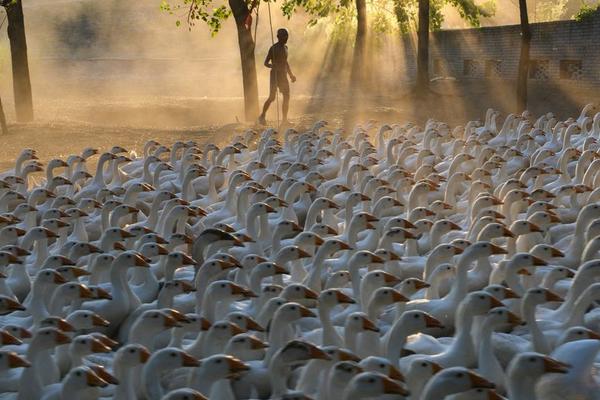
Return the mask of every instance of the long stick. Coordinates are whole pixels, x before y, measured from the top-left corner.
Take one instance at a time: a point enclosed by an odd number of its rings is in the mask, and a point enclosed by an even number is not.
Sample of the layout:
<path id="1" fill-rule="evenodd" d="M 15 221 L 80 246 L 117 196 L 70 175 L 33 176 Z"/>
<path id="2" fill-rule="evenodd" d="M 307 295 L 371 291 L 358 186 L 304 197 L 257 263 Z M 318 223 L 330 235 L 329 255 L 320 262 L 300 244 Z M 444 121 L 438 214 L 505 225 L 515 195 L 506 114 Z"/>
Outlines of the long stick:
<path id="1" fill-rule="evenodd" d="M 277 71 L 275 71 L 275 75 L 276 97 L 277 119 L 277 129 L 281 128 L 280 127 L 279 105 L 278 87 L 277 82 Z M 269 20 L 272 43 L 272 47 L 274 44 L 274 37 L 272 21 L 271 13 L 270 0 L 268 3 Z M 275 54 L 275 52 L 273 52 L 273 57 Z"/>

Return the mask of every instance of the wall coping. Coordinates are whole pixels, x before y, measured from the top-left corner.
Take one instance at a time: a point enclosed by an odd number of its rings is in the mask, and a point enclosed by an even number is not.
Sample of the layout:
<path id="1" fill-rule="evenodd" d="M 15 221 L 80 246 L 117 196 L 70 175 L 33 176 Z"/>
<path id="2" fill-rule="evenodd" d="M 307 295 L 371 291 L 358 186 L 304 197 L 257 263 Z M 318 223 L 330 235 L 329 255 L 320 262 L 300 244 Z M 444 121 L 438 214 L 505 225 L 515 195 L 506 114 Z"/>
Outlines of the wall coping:
<path id="1" fill-rule="evenodd" d="M 489 26 L 474 28 L 446 29 L 433 32 L 431 33 L 435 36 L 442 35 L 449 33 L 453 34 L 455 33 L 459 34 L 463 32 L 484 32 L 489 31 L 491 32 L 499 30 L 516 29 L 520 29 L 520 24 L 511 24 L 509 25 L 505 25 Z M 600 7 L 589 20 L 581 22 L 573 20 L 562 20 L 531 23 L 530 25 L 532 29 L 536 29 L 536 27 L 559 26 L 567 26 L 593 23 L 600 22 Z"/>

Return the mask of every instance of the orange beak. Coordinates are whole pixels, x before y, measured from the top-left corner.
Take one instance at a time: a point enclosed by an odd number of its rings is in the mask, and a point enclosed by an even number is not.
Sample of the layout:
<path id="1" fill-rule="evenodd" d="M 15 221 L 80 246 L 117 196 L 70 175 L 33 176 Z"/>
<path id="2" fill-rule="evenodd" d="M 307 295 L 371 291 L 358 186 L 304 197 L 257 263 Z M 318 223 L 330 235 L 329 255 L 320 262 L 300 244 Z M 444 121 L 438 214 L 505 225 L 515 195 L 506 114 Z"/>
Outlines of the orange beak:
<path id="1" fill-rule="evenodd" d="M 424 319 L 425 319 L 426 327 L 429 328 L 442 328 L 444 327 L 442 323 L 439 320 L 432 316 L 428 314 L 425 314 Z"/>
<path id="2" fill-rule="evenodd" d="M 382 379 L 383 387 L 383 392 L 387 394 L 397 394 L 403 396 L 407 396 L 411 393 L 402 386 L 396 382 L 386 377 Z"/>
<path id="3" fill-rule="evenodd" d="M 372 321 L 366 318 L 364 318 L 362 319 L 363 323 L 363 329 L 368 331 L 379 332 L 380 330 Z"/>
<path id="4" fill-rule="evenodd" d="M 89 370 L 86 374 L 86 381 L 88 385 L 88 386 L 95 387 L 104 387 L 109 386 L 107 382 L 103 380 L 94 373 L 90 371 Z"/>
<path id="5" fill-rule="evenodd" d="M 10 352 L 8 356 L 8 363 L 10 368 L 30 367 L 31 365 L 28 361 L 13 352 Z"/>
<path id="6" fill-rule="evenodd" d="M 544 364 L 545 372 L 550 373 L 567 373 L 569 369 L 570 366 L 566 364 L 552 358 L 548 357 L 544 357 Z"/>
<path id="7" fill-rule="evenodd" d="M 469 377 L 473 388 L 487 388 L 492 389 L 496 386 L 494 384 L 488 381 L 479 375 L 476 374 L 472 372 L 469 372 Z"/>
<path id="8" fill-rule="evenodd" d="M 336 296 L 338 303 L 343 304 L 354 304 L 356 303 L 355 300 L 350 297 L 341 291 L 337 290 L 336 291 Z"/>

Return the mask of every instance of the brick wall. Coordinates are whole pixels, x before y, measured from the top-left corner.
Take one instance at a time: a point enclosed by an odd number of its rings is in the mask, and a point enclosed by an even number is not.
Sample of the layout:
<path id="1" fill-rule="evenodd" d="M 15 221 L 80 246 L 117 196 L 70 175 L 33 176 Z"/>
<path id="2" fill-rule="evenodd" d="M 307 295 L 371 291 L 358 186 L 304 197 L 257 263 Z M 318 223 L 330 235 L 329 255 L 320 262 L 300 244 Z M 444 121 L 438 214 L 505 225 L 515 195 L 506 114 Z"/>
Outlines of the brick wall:
<path id="1" fill-rule="evenodd" d="M 440 31 L 432 34 L 430 43 L 430 72 L 432 77 L 441 76 L 448 76 L 463 80 L 475 80 L 488 79 L 493 80 L 516 79 L 520 47 L 520 27 L 516 25 L 473 29 Z M 532 46 L 531 50 L 530 83 L 549 81 L 575 87 L 600 86 L 600 11 L 595 16 L 583 22 L 569 21 L 561 21 L 532 24 Z M 407 72 L 411 77 L 415 74 L 414 62 L 409 62 Z M 415 39 L 407 37 L 405 43 Z"/>

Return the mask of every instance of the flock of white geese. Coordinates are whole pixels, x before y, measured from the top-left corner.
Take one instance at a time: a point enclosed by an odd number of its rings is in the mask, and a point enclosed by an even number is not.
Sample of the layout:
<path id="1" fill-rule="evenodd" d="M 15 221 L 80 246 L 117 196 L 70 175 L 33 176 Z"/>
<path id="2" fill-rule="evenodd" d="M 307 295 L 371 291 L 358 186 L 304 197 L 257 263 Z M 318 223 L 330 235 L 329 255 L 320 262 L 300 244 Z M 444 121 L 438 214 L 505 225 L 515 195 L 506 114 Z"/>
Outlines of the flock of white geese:
<path id="1" fill-rule="evenodd" d="M 0 173 L 0 399 L 148 399 L 292 399 L 345 400 L 366 398 L 429 400 L 451 399 L 600 400 L 600 111 L 590 103 L 578 117 L 560 121 L 553 115 L 509 114 L 502 120 L 499 112 L 489 109 L 483 122 L 471 121 L 451 129 L 447 124 L 430 119 L 425 125 L 364 123 L 348 133 L 319 121 L 306 131 L 248 130 L 223 147 L 179 141 L 167 146 L 148 141 L 141 157 L 117 145 L 104 152 L 89 148 L 76 155 L 41 163 L 32 148 L 23 150 L 11 170 Z"/>

